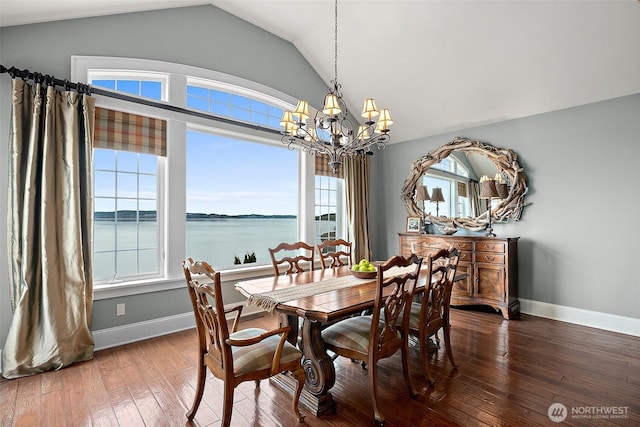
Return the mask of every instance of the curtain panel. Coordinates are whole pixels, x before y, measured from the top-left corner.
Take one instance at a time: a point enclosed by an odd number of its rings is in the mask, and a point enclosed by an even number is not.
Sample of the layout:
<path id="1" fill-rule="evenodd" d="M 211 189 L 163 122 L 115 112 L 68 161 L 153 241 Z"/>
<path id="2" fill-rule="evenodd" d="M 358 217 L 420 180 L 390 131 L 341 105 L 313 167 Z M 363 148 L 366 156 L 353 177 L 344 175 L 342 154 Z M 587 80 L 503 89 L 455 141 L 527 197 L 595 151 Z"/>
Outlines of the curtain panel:
<path id="1" fill-rule="evenodd" d="M 369 214 L 369 201 L 370 165 L 368 156 L 348 156 L 344 158 L 343 165 L 345 178 L 347 213 L 349 225 L 349 238 L 353 246 L 352 251 L 354 263 L 364 258 L 373 260 L 373 256 L 370 237 Z"/>
<path id="2" fill-rule="evenodd" d="M 9 144 L 10 161 L 8 199 L 8 257 L 9 283 L 13 316 L 2 354 L 2 375 L 6 378 L 15 378 L 64 367 L 93 357 L 94 343 L 91 331 L 93 289 L 91 256 L 92 202 L 91 164 L 94 123 L 94 98 L 71 91 L 59 91 L 51 86 L 45 87 L 39 83 L 32 86 L 17 77 L 13 80 L 12 125 Z"/>

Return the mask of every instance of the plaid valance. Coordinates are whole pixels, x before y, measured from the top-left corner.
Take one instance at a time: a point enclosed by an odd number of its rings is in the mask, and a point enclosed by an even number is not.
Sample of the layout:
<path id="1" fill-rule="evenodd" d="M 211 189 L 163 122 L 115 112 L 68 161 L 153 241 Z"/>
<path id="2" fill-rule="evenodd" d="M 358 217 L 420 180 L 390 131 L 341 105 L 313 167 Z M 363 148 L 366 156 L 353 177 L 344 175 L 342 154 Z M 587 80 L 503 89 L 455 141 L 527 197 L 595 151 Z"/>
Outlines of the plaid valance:
<path id="1" fill-rule="evenodd" d="M 325 155 L 315 155 L 315 175 L 327 176 L 331 177 L 340 178 L 344 178 L 344 172 L 343 174 L 344 167 L 342 163 L 335 174 L 328 163 L 330 159 Z"/>
<path id="2" fill-rule="evenodd" d="M 134 114 L 96 107 L 95 115 L 94 138 L 94 148 L 99 148 L 128 151 L 161 156 L 166 156 L 166 121 Z"/>

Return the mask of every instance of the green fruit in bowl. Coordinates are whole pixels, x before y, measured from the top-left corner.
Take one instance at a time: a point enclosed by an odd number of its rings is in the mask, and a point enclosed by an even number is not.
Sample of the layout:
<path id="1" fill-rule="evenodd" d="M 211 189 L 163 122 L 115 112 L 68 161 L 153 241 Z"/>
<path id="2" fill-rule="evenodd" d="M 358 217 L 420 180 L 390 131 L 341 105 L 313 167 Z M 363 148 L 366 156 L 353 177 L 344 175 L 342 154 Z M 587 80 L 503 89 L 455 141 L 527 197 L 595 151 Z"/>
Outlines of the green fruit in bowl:
<path id="1" fill-rule="evenodd" d="M 358 264 L 357 264 L 352 267 L 352 271 L 359 271 L 361 270 L 361 266 Z"/>

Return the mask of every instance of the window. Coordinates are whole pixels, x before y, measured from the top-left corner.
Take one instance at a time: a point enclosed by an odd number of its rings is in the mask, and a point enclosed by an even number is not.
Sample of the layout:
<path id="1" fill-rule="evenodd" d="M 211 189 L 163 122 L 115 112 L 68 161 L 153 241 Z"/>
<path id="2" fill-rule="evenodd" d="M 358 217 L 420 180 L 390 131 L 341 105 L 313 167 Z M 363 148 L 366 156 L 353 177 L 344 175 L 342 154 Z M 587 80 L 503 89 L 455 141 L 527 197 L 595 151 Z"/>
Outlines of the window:
<path id="1" fill-rule="evenodd" d="M 158 190 L 158 156 L 123 150 L 94 148 L 94 212 L 93 277 L 96 282 L 120 282 L 126 280 L 160 276 L 163 272 L 161 264 L 161 226 L 158 203 L 160 198 Z M 162 100 L 163 80 L 150 81 L 126 79 L 98 79 L 89 81 L 92 85 L 158 100 Z M 139 147 L 128 147 L 133 151 Z"/>
<path id="2" fill-rule="evenodd" d="M 115 281 L 137 276 L 156 276 L 160 273 L 158 258 L 159 252 L 158 223 L 157 156 L 122 151 L 94 149 L 94 241 L 93 274 L 96 281 Z"/>
<path id="3" fill-rule="evenodd" d="M 277 132 L 282 111 L 293 107 L 296 100 L 272 89 L 235 77 L 211 71 L 163 62 L 118 58 L 72 57 L 72 78 L 81 81 L 87 76 L 92 85 L 158 100 L 180 107 L 230 118 L 234 121 L 219 121 L 126 102 L 95 94 L 97 106 L 166 120 L 166 157 L 99 148 L 94 150 L 95 218 L 94 266 L 96 290 L 109 298 L 119 292 L 109 290 L 153 286 L 147 289 L 169 289 L 183 285 L 181 262 L 185 257 L 205 259 L 228 277 L 248 277 L 271 270 L 267 249 L 282 241 L 314 241 L 314 185 L 313 158 L 283 145 Z M 326 191 L 337 193 L 324 207 L 332 210 L 335 221 L 332 230 L 340 230 L 343 214 L 334 210 L 343 208 L 343 190 L 339 179 L 337 184 L 327 184 Z M 123 286 L 107 287 L 114 280 Z M 258 126 L 246 127 L 235 122 L 243 122 Z"/>
<path id="4" fill-rule="evenodd" d="M 328 239 L 342 238 L 347 240 L 345 223 L 344 198 L 344 179 L 322 175 L 315 175 L 315 244 L 317 245 Z"/>
<path id="5" fill-rule="evenodd" d="M 281 146 L 263 144 L 243 138 L 230 137 L 210 132 L 188 131 L 187 137 L 186 222 L 186 238 L 187 254 L 195 259 L 210 260 L 215 269 L 228 268 L 240 264 L 271 264 L 268 247 L 274 247 L 281 242 L 293 242 L 297 240 L 298 172 L 298 153 Z"/>
<path id="6" fill-rule="evenodd" d="M 470 202 L 465 192 L 460 191 L 467 188 L 469 177 L 469 170 L 460 160 L 452 156 L 450 156 L 433 165 L 423 177 L 423 185 L 427 185 L 430 195 L 434 187 L 440 187 L 445 201 L 437 203 L 432 201 L 426 202 L 426 212 L 430 212 L 435 215 L 451 217 L 465 217 L 470 215 Z"/>

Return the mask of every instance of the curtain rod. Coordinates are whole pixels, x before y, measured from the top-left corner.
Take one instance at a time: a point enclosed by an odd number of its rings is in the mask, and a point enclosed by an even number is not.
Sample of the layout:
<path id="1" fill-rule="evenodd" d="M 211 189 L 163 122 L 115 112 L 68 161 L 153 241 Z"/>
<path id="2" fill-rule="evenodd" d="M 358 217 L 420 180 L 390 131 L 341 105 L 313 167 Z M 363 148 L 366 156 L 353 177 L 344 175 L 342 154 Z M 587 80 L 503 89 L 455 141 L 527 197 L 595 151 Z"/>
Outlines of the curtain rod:
<path id="1" fill-rule="evenodd" d="M 187 109 L 160 102 L 128 95 L 125 94 L 91 86 L 87 84 L 58 79 L 53 76 L 27 70 L 22 70 L 15 67 L 6 68 L 5 66 L 0 64 L 0 74 L 8 73 L 12 78 L 21 78 L 26 81 L 31 80 L 38 84 L 42 83 L 51 86 L 58 86 L 62 87 L 66 90 L 74 90 L 81 94 L 96 94 L 147 106 L 215 121 L 234 125 L 274 134 L 281 135 L 279 131 L 257 125 L 247 123 L 205 113 Z"/>

